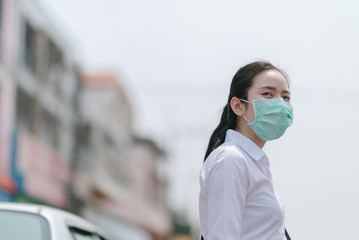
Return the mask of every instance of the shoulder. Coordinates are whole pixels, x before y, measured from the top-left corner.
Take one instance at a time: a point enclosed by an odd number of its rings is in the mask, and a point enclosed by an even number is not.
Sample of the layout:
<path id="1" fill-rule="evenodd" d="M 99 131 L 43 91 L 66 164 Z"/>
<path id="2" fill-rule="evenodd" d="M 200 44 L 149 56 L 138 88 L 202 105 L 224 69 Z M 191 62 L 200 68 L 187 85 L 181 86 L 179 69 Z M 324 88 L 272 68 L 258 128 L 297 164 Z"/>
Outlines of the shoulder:
<path id="1" fill-rule="evenodd" d="M 246 159 L 242 152 L 240 150 L 238 146 L 233 143 L 229 141 L 224 143 L 214 150 L 211 153 L 206 160 L 207 163 L 207 161 L 211 162 L 224 161 L 224 160 L 229 161 L 237 160 L 239 159 L 244 160 Z"/>
<path id="2" fill-rule="evenodd" d="M 200 174 L 200 181 L 202 188 L 207 189 L 211 187 L 215 182 L 223 184 L 245 184 L 248 180 L 249 174 L 249 170 L 248 161 L 246 157 L 240 150 L 238 146 L 230 142 L 226 142 L 213 151 L 208 157 L 202 167 Z"/>
<path id="3" fill-rule="evenodd" d="M 219 167 L 224 166 L 238 168 L 243 170 L 245 169 L 247 164 L 247 160 L 246 158 L 240 150 L 238 146 L 237 146 L 231 142 L 225 142 L 225 143 L 221 145 L 217 148 L 211 152 L 211 153 L 206 160 L 204 164 L 204 166 L 208 170 L 213 170 Z"/>

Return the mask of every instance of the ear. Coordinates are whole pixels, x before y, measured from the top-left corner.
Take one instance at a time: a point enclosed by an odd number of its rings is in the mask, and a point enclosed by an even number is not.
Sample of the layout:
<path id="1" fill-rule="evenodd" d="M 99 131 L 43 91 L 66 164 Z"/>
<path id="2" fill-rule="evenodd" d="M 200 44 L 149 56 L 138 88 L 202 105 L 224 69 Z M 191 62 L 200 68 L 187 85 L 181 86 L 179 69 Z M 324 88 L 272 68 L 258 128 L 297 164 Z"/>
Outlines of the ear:
<path id="1" fill-rule="evenodd" d="M 235 97 L 233 97 L 230 102 L 230 105 L 232 110 L 236 115 L 241 117 L 244 116 L 246 110 L 246 106 L 245 105 L 239 98 Z"/>

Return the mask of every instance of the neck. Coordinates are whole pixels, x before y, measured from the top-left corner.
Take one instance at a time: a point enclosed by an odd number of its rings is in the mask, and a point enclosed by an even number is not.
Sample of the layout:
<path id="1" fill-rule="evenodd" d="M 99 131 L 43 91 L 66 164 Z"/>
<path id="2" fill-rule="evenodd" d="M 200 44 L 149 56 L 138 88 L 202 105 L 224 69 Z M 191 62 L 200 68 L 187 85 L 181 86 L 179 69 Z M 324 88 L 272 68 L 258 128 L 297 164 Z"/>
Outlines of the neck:
<path id="1" fill-rule="evenodd" d="M 235 130 L 239 132 L 248 138 L 255 143 L 258 147 L 263 148 L 266 142 L 266 141 L 260 138 L 256 135 L 252 129 L 248 124 L 247 122 L 239 121 Z"/>

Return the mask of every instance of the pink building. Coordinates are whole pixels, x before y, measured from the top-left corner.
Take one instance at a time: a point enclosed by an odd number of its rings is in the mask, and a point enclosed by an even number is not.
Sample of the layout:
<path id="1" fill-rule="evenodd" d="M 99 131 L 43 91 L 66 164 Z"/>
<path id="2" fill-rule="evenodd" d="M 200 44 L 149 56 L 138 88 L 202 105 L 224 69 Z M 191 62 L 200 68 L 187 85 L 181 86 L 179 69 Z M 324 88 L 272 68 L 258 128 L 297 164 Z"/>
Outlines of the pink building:
<path id="1" fill-rule="evenodd" d="M 69 166 L 72 161 L 72 148 L 73 130 L 76 123 L 76 111 L 74 105 L 76 91 L 79 74 L 70 47 L 48 18 L 37 2 L 26 0 L 1 0 L 0 5 L 0 37 L 1 41 L 0 48 L 0 186 L 0 200 L 25 201 L 48 204 L 63 208 L 68 206 L 67 188 L 68 184 Z"/>
<path id="2" fill-rule="evenodd" d="M 15 14 L 16 14 L 14 6 L 15 2 L 14 0 L 2 0 L 0 3 L 0 200 L 11 200 L 13 194 L 16 190 L 15 182 L 10 173 L 10 146 L 11 130 L 13 119 L 13 109 L 12 107 L 14 99 L 14 87 L 15 85 L 12 73 L 16 67 L 14 63 L 14 54 L 15 48 L 14 44 L 15 36 L 14 26 L 15 20 Z"/>

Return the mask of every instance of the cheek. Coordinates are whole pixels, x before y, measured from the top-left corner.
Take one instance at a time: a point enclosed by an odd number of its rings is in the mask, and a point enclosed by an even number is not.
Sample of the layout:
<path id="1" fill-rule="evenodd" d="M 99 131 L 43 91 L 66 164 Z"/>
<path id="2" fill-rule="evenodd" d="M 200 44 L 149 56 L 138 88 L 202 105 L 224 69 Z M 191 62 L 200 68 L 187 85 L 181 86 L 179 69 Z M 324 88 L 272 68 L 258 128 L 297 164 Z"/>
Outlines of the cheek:
<path id="1" fill-rule="evenodd" d="M 254 119 L 254 111 L 252 106 L 251 104 L 247 107 L 246 114 L 247 118 L 251 121 L 255 120 Z"/>

